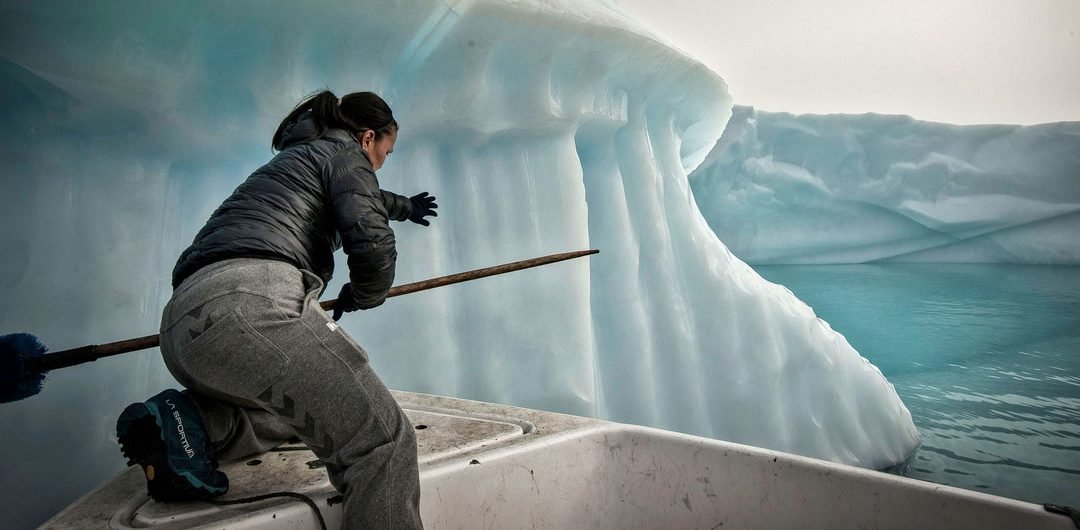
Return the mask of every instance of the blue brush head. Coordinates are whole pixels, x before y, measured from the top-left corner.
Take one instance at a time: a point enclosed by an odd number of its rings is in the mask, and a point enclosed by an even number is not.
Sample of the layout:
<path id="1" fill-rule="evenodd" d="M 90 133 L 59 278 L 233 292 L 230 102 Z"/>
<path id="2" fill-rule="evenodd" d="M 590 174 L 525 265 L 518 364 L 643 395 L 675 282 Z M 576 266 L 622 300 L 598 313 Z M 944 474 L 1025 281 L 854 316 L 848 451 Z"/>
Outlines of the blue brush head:
<path id="1" fill-rule="evenodd" d="M 40 392 L 45 379 L 45 373 L 37 371 L 27 371 L 25 364 L 26 360 L 39 357 L 48 350 L 34 335 L 23 333 L 16 333 L 0 336 L 0 403 L 16 401 L 32 396 Z"/>

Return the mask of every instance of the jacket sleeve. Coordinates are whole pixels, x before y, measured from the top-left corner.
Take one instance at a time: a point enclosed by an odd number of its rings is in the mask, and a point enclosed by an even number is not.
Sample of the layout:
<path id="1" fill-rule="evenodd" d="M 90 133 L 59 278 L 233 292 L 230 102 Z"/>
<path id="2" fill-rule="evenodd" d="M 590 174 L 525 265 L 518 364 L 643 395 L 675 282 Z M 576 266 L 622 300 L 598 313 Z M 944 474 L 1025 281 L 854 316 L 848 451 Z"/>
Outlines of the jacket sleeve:
<path id="1" fill-rule="evenodd" d="M 358 162 L 329 164 L 325 169 L 335 222 L 335 226 L 340 235 L 344 251 L 348 257 L 350 282 L 360 308 L 368 309 L 382 304 L 394 281 L 396 262 L 396 253 L 394 232 L 389 225 L 388 213 L 375 174 L 364 164 Z"/>
<path id="2" fill-rule="evenodd" d="M 384 204 L 388 213 L 388 218 L 395 221 L 404 221 L 408 219 L 411 213 L 411 200 L 407 197 L 383 190 L 380 190 Z"/>

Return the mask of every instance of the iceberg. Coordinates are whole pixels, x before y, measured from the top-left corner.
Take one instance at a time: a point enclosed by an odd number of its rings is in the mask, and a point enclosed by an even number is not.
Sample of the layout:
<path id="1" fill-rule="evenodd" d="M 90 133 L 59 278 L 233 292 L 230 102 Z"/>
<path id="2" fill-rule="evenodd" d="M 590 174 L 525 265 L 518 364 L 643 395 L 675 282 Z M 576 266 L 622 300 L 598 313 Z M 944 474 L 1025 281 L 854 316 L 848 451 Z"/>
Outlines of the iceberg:
<path id="1" fill-rule="evenodd" d="M 671 429 L 878 469 L 901 462 L 920 442 L 909 413 L 882 374 L 786 288 L 767 282 L 727 250 L 698 211 L 687 174 L 704 160 L 731 117 L 732 101 L 722 78 L 630 20 L 605 1 L 375 1 L 304 4 L 293 2 L 162 3 L 6 2 L 0 48 L 4 127 L 0 151 L 0 273 L 0 329 L 35 333 L 54 349 L 143 335 L 157 328 L 174 261 L 221 199 L 270 156 L 270 137 L 279 120 L 307 93 L 327 86 L 335 91 L 374 90 L 387 98 L 402 126 L 395 152 L 379 175 L 383 188 L 406 194 L 428 191 L 439 197 L 439 216 L 430 228 L 399 223 L 398 284 L 538 255 L 594 247 L 602 252 L 591 258 L 393 299 L 376 310 L 352 314 L 342 323 L 370 353 L 374 367 L 392 388 L 539 408 Z M 41 467 L 86 470 L 55 494 L 74 497 L 123 465 L 108 432 L 123 406 L 174 384 L 153 351 L 53 373 L 53 383 L 37 398 L 0 408 L 0 428 L 8 434 L 0 486 L 14 504 L 41 506 L 27 486 L 52 475 Z M 340 260 L 334 294 L 346 265 Z M 48 464 L 25 455 L 48 455 Z"/>
<path id="2" fill-rule="evenodd" d="M 1080 263 L 1080 168 L 1080 121 L 1031 125 L 955 125 L 927 122 L 896 115 L 792 115 L 736 106 L 727 128 L 704 162 L 689 177 L 695 199 L 711 227 L 735 255 L 753 264 L 825 264 L 882 261 L 1046 264 L 1060 265 Z"/>

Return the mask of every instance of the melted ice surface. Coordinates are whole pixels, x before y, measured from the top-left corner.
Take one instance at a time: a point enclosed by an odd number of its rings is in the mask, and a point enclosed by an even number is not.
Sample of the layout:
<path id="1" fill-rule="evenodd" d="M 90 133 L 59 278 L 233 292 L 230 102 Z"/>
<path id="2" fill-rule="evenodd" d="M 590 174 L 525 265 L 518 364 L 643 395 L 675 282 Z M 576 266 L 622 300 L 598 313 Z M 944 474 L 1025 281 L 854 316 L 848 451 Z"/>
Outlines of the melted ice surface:
<path id="1" fill-rule="evenodd" d="M 750 263 L 847 263 L 891 261 L 1050 264 L 1080 264 L 1080 148 L 1080 121 L 1027 126 L 999 125 L 963 126 L 924 122 L 904 116 L 870 115 L 797 116 L 736 107 L 734 117 L 706 161 L 690 177 L 695 197 L 711 227 L 736 255 Z"/>

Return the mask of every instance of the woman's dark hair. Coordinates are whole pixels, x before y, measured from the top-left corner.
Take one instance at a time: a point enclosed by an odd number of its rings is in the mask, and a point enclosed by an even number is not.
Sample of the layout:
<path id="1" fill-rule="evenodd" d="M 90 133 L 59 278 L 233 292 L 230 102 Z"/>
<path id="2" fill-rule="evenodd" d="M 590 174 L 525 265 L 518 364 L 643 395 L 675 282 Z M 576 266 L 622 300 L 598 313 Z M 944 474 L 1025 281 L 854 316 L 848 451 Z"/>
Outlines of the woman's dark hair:
<path id="1" fill-rule="evenodd" d="M 330 90 L 324 90 L 309 96 L 298 104 L 293 110 L 281 123 L 274 134 L 272 141 L 273 148 L 280 151 L 283 147 L 282 141 L 288 128 L 298 120 L 299 116 L 311 110 L 317 130 L 316 137 L 320 137 L 329 129 L 344 129 L 354 134 L 369 129 L 374 131 L 377 139 L 397 129 L 398 125 L 389 106 L 382 98 L 371 92 L 360 92 L 347 94 L 339 100 Z"/>

